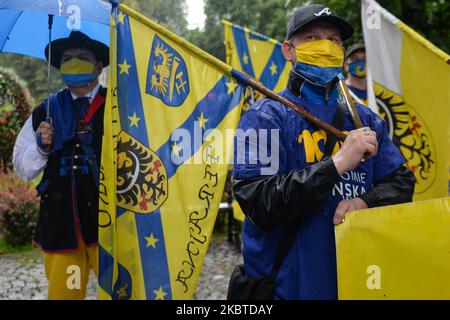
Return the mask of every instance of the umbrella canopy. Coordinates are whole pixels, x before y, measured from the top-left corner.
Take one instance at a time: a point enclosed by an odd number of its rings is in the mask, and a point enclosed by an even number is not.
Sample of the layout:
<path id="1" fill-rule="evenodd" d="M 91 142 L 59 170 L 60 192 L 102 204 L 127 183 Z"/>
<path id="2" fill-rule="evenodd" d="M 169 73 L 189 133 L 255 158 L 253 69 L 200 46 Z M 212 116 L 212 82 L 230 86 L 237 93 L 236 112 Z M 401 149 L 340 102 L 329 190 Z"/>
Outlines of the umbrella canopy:
<path id="1" fill-rule="evenodd" d="M 45 60 L 45 48 L 49 42 L 48 19 L 49 14 L 54 15 L 52 31 L 52 40 L 69 37 L 70 32 L 74 30 L 83 32 L 91 38 L 99 41 L 109 46 L 109 24 L 110 20 L 111 6 L 109 2 L 97 0 L 0 0 L 0 52 L 16 53 L 34 57 Z"/>

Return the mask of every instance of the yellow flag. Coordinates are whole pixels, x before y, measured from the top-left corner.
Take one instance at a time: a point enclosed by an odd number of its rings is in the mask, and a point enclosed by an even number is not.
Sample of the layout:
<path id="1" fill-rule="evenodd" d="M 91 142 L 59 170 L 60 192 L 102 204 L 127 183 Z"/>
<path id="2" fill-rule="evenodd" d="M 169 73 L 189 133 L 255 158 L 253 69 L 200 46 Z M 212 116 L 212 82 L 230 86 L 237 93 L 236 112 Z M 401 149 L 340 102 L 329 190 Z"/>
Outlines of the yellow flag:
<path id="1" fill-rule="evenodd" d="M 111 29 L 109 92 L 106 104 L 100 182 L 100 266 L 99 277 L 100 299 L 192 299 L 198 278 L 212 233 L 227 174 L 228 164 L 232 156 L 233 138 L 242 107 L 244 88 L 230 78 L 214 64 L 214 58 L 126 6 L 121 4 L 113 10 Z"/>
<path id="2" fill-rule="evenodd" d="M 450 198 L 443 198 L 401 205 L 378 208 L 350 213 L 346 218 L 344 223 L 336 228 L 336 235 L 339 299 L 450 299 L 450 235 L 449 231 L 450 219 Z"/>
<path id="3" fill-rule="evenodd" d="M 362 7 L 362 22 L 367 52 L 368 63 L 374 83 L 376 98 L 380 113 L 386 121 L 394 141 L 399 147 L 407 162 L 407 166 L 415 173 L 416 181 L 415 200 L 427 199 L 448 196 L 449 142 L 448 134 L 449 130 L 450 80 L 450 56 L 436 47 L 420 35 L 384 9 L 374 0 L 364 0 Z"/>
<path id="4" fill-rule="evenodd" d="M 286 60 L 282 52 L 280 42 L 224 20 L 222 20 L 224 28 L 226 51 L 226 59 L 228 64 L 238 71 L 242 71 L 248 75 L 258 80 L 266 87 L 275 92 L 279 92 L 285 89 L 288 81 L 289 73 L 291 66 Z M 256 95 L 260 94 L 256 91 Z"/>

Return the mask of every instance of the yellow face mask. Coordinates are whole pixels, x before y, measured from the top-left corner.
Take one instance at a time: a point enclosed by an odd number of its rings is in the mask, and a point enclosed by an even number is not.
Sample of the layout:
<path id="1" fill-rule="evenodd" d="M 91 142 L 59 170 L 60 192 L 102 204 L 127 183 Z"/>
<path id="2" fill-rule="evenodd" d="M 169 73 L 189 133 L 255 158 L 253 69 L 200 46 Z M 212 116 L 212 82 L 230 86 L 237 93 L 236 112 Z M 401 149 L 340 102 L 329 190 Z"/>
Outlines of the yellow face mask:
<path id="1" fill-rule="evenodd" d="M 331 41 L 326 39 L 314 41 L 304 43 L 296 47 L 296 51 L 297 61 L 299 62 L 326 68 L 330 67 L 332 68 L 339 67 L 343 67 L 344 57 L 344 49 L 337 44 Z"/>
<path id="2" fill-rule="evenodd" d="M 294 65 L 294 70 L 302 77 L 317 85 L 323 86 L 331 81 L 341 73 L 344 61 L 344 49 L 337 44 L 327 39 L 312 41 L 301 44 L 295 48 L 297 58 L 297 62 Z"/>

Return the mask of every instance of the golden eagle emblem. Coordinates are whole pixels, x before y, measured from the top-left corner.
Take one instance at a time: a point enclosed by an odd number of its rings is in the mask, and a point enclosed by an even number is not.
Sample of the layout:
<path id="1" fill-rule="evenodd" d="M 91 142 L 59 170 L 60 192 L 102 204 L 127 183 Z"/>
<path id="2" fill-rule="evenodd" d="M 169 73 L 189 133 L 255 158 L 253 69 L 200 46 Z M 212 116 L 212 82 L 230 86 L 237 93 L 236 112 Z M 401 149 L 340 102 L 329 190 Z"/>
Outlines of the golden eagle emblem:
<path id="1" fill-rule="evenodd" d="M 182 56 L 172 47 L 157 35 L 154 36 L 148 67 L 147 76 L 146 93 L 151 95 L 161 100 L 166 106 L 177 107 L 182 105 L 189 94 L 190 90 L 188 70 Z"/>
<path id="2" fill-rule="evenodd" d="M 118 206 L 136 213 L 147 214 L 159 209 L 168 197 L 168 184 L 167 173 L 163 163 L 156 154 L 127 133 L 125 131 L 121 131 L 118 137 L 117 148 L 117 190 L 116 190 Z"/>
<path id="3" fill-rule="evenodd" d="M 154 53 L 157 58 L 161 58 L 161 62 L 159 64 L 155 63 L 153 67 L 154 73 L 151 77 L 151 88 L 156 91 L 163 95 L 166 95 L 167 90 L 169 83 L 168 81 L 170 77 L 170 73 L 172 64 L 173 54 L 169 53 L 167 47 L 166 50 L 160 42 L 155 49 Z"/>
<path id="4" fill-rule="evenodd" d="M 434 182 L 436 175 L 436 158 L 435 148 L 429 131 L 420 115 L 397 94 L 375 83 L 375 92 L 380 114 L 387 124 L 391 138 L 401 151 L 407 162 L 407 167 L 414 173 L 416 180 L 415 194 L 419 194 L 424 192 L 431 187 Z"/>

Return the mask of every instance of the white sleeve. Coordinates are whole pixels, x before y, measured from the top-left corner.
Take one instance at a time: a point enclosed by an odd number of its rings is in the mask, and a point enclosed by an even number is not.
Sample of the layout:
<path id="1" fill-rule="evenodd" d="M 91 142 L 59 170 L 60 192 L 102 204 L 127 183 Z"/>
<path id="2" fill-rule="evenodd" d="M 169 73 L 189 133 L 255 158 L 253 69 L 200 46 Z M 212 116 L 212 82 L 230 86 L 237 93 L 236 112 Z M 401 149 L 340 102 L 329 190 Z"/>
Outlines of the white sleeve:
<path id="1" fill-rule="evenodd" d="M 13 153 L 13 164 L 16 174 L 24 180 L 32 180 L 42 172 L 46 166 L 48 158 L 49 157 L 39 152 L 32 124 L 32 117 L 30 116 L 25 123 L 18 136 L 15 143 Z"/>

